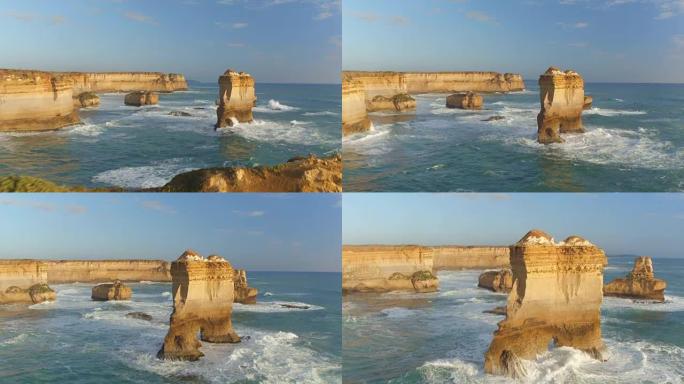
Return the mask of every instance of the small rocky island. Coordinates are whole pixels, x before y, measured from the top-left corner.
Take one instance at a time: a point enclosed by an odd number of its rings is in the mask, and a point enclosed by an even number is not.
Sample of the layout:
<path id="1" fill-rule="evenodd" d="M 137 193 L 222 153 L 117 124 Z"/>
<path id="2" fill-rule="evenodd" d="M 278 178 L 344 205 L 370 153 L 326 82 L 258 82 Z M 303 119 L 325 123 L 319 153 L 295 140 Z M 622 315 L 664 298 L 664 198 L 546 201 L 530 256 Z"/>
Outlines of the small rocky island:
<path id="1" fill-rule="evenodd" d="M 632 271 L 624 278 L 618 278 L 605 285 L 603 289 L 605 296 L 611 296 L 636 299 L 650 300 L 663 303 L 665 299 L 664 294 L 667 284 L 664 280 L 656 279 L 654 275 L 653 263 L 651 257 L 641 256 L 635 259 Z"/>
<path id="2" fill-rule="evenodd" d="M 91 299 L 95 301 L 111 301 L 130 300 L 132 296 L 132 289 L 128 286 L 124 284 L 119 280 L 117 280 L 113 283 L 100 284 L 92 288 Z"/>
<path id="3" fill-rule="evenodd" d="M 560 133 L 583 133 L 582 112 L 585 108 L 584 82 L 582 77 L 576 72 L 571 70 L 563 71 L 551 66 L 539 79 L 541 112 L 537 116 L 538 132 L 538 142 L 542 144 L 563 143 Z"/>

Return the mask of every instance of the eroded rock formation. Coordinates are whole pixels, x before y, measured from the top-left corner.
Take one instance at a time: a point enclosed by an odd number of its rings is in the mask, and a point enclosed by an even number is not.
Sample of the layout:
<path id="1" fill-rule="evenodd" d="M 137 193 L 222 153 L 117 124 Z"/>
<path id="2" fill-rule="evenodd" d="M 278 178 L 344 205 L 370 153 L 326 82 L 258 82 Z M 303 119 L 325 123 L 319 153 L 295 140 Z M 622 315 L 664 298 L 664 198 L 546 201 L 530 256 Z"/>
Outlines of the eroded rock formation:
<path id="1" fill-rule="evenodd" d="M 592 108 L 593 101 L 593 97 L 591 96 L 584 96 L 584 99 L 583 110 L 588 110 Z"/>
<path id="2" fill-rule="evenodd" d="M 234 302 L 244 304 L 255 304 L 258 291 L 256 288 L 250 287 L 248 285 L 246 273 L 245 269 L 235 269 L 233 278 L 234 284 Z"/>
<path id="3" fill-rule="evenodd" d="M 433 271 L 446 270 L 481 269 L 506 268 L 510 267 L 509 257 L 510 251 L 509 247 L 493 246 L 468 246 L 449 245 L 445 246 L 422 247 L 431 251 L 433 260 Z M 371 249 L 377 249 L 386 248 L 383 252 L 401 252 L 401 247 L 389 245 L 373 245 Z"/>
<path id="4" fill-rule="evenodd" d="M 133 282 L 148 281 L 171 281 L 170 268 L 170 262 L 159 260 L 44 260 L 44 264 L 47 272 L 47 282 L 51 284 L 60 284 L 77 282 L 90 283 L 98 283 L 109 282 L 117 280 Z"/>
<path id="5" fill-rule="evenodd" d="M 47 284 L 47 269 L 45 264 L 37 260 L 0 260 L 0 304 L 11 303 L 39 303 L 45 301 L 52 301 L 56 299 L 56 294 Z"/>
<path id="6" fill-rule="evenodd" d="M 664 292 L 668 284 L 663 280 L 655 278 L 654 273 L 653 265 L 651 257 L 641 256 L 635 259 L 634 266 L 631 272 L 624 278 L 617 278 L 604 286 L 603 291 L 605 296 L 612 296 L 639 299 L 651 300 L 660 302 L 664 302 Z"/>
<path id="7" fill-rule="evenodd" d="M 254 80 L 249 74 L 242 72 L 237 72 L 229 69 L 218 79 L 219 87 L 219 102 L 217 112 L 217 119 L 216 128 L 229 127 L 238 122 L 246 122 L 248 123 L 253 121 L 252 109 L 256 103 L 256 99 L 254 86 L 255 84 Z"/>
<path id="8" fill-rule="evenodd" d="M 347 293 L 356 292 L 376 292 L 399 291 L 432 292 L 438 289 L 438 279 L 433 274 L 433 260 L 431 248 L 410 245 L 406 246 L 352 246 L 344 245 L 342 253 L 343 285 L 343 292 Z"/>
<path id="9" fill-rule="evenodd" d="M 95 93 L 91 92 L 85 92 L 78 95 L 74 95 L 73 101 L 76 108 L 88 108 L 98 106 L 100 105 L 100 98 Z"/>
<path id="10" fill-rule="evenodd" d="M 39 131 L 54 130 L 81 122 L 73 103 L 73 87 L 70 79 L 47 72 L 0 69 L 0 131 Z"/>
<path id="11" fill-rule="evenodd" d="M 240 342 L 240 338 L 232 328 L 232 306 L 234 298 L 233 268 L 227 260 L 215 255 L 205 259 L 194 251 L 187 250 L 171 265 L 173 302 L 173 311 L 170 317 L 170 328 L 165 338 L 164 343 L 157 356 L 164 359 L 181 360 L 197 360 L 204 355 L 199 349 L 201 345 L 196 333 L 201 332 L 201 340 L 214 343 L 235 343 Z"/>
<path id="12" fill-rule="evenodd" d="M 145 105 L 154 105 L 158 104 L 159 97 L 156 92 L 141 91 L 138 91 L 127 94 L 124 101 L 125 105 L 134 106 L 139 107 Z"/>
<path id="13" fill-rule="evenodd" d="M 91 299 L 96 301 L 125 300 L 130 300 L 132 296 L 132 289 L 118 280 L 113 283 L 100 284 L 92 288 Z"/>
<path id="14" fill-rule="evenodd" d="M 586 352 L 594 358 L 601 359 L 604 346 L 601 338 L 600 309 L 603 296 L 602 291 L 603 270 L 607 262 L 604 251 L 587 241 L 575 235 L 557 244 L 550 235 L 538 230 L 532 230 L 511 248 L 511 265 L 514 283 L 508 298 L 505 319 L 499 323 L 491 344 L 485 355 L 485 372 L 516 377 L 525 376 L 524 364 L 520 364 L 520 359 L 531 359 L 548 348 L 550 341 L 556 346 L 572 347 Z"/>
<path id="15" fill-rule="evenodd" d="M 511 270 L 507 269 L 504 269 L 496 271 L 486 271 L 481 274 L 478 279 L 478 287 L 484 288 L 496 292 L 510 292 L 513 285 L 513 278 Z"/>
<path id="16" fill-rule="evenodd" d="M 171 92 L 185 90 L 188 88 L 184 75 L 180 74 L 153 72 L 57 72 L 54 74 L 70 79 L 73 85 L 74 90 L 74 94 L 78 95 L 87 92 L 99 93 L 114 92 L 130 92 L 137 91 L 160 92 Z"/>
<path id="17" fill-rule="evenodd" d="M 367 112 L 388 111 L 395 111 L 399 112 L 416 108 L 416 100 L 408 94 L 398 94 L 390 97 L 379 95 L 376 96 L 370 100 L 366 100 L 366 108 Z"/>
<path id="18" fill-rule="evenodd" d="M 482 108 L 484 101 L 482 96 L 473 92 L 464 92 L 466 93 L 461 93 L 449 95 L 446 99 L 446 108 L 470 109 L 474 109 L 478 110 Z"/>
<path id="19" fill-rule="evenodd" d="M 344 136 L 355 133 L 364 132 L 368 131 L 373 127 L 367 113 L 366 96 L 363 85 L 360 81 L 356 81 L 347 76 L 343 76 L 342 83 L 342 131 Z"/>
<path id="20" fill-rule="evenodd" d="M 555 67 L 551 67 L 539 78 L 541 110 L 537 117 L 538 127 L 538 142 L 544 144 L 563 142 L 560 133 L 580 133 L 584 132 L 581 115 L 585 105 L 584 94 L 584 81 L 578 73 L 570 70 L 564 72 Z"/>
<path id="21" fill-rule="evenodd" d="M 312 155 L 308 157 L 299 157 L 291 159 L 286 163 L 270 167 L 265 166 L 250 168 L 235 167 L 202 169 L 188 172 L 176 176 L 168 183 L 158 190 L 164 192 L 342 192 L 342 165 L 340 154 L 325 158 L 318 158 Z"/>

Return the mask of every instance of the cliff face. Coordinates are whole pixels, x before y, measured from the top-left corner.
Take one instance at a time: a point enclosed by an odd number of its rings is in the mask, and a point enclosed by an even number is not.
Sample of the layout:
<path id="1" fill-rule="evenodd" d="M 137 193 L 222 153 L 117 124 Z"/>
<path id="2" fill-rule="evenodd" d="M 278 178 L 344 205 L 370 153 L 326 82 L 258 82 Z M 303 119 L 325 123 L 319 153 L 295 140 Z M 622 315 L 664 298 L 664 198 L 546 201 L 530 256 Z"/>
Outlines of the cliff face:
<path id="1" fill-rule="evenodd" d="M 651 257 L 642 256 L 636 258 L 633 269 L 625 278 L 618 278 L 609 283 L 604 286 L 604 295 L 629 298 L 653 300 L 660 302 L 664 302 L 664 292 L 667 286 L 666 281 L 654 278 L 654 271 Z"/>
<path id="2" fill-rule="evenodd" d="M 493 72 L 382 72 L 344 71 L 344 75 L 361 82 L 366 92 L 366 97 L 371 99 L 378 95 L 390 97 L 399 94 L 442 93 L 465 92 L 469 91 L 478 92 L 508 92 L 525 90 L 524 82 L 521 75 L 508 73 L 504 74 Z"/>
<path id="3" fill-rule="evenodd" d="M 132 296 L 132 289 L 118 280 L 113 283 L 100 284 L 92 288 L 91 295 L 91 299 L 97 301 L 122 300 L 129 300 Z"/>
<path id="4" fill-rule="evenodd" d="M 388 111 L 394 111 L 399 112 L 416 108 L 416 102 L 414 98 L 407 94 L 399 94 L 389 97 L 379 95 L 369 100 L 366 100 L 366 108 L 367 112 Z"/>
<path id="5" fill-rule="evenodd" d="M 234 302 L 244 304 L 255 304 L 258 291 L 256 288 L 250 287 L 248 285 L 246 271 L 242 269 L 235 269 L 233 278 L 234 284 Z"/>
<path id="6" fill-rule="evenodd" d="M 513 283 L 513 279 L 512 272 L 508 269 L 503 269 L 498 271 L 487 271 L 481 274 L 478 279 L 478 287 L 484 288 L 496 292 L 508 292 L 512 289 Z"/>
<path id="7" fill-rule="evenodd" d="M 488 269 L 510 267 L 510 261 L 509 259 L 510 251 L 509 247 L 465 246 L 439 246 L 437 247 L 432 247 L 433 251 L 434 266 L 435 270 L 483 269 Z"/>
<path id="8" fill-rule="evenodd" d="M 0 69 L 0 131 L 38 131 L 53 130 L 78 123 L 79 119 L 77 111 L 74 107 L 72 82 L 68 78 L 47 72 L 33 71 L 9 70 Z"/>
<path id="9" fill-rule="evenodd" d="M 81 282 L 87 282 L 91 283 L 102 282 L 109 282 L 117 280 L 138 282 L 141 281 L 171 281 L 171 276 L 169 271 L 170 263 L 165 261 L 155 260 L 45 260 L 42 264 L 45 264 L 47 275 L 47 282 L 54 284 Z"/>
<path id="10" fill-rule="evenodd" d="M 229 126 L 233 126 L 235 122 L 253 122 L 252 109 L 256 102 L 255 90 L 254 87 L 255 83 L 253 78 L 250 75 L 243 72 L 236 72 L 229 69 L 218 79 L 219 87 L 219 105 L 217 111 L 217 122 L 215 126 L 217 128 Z"/>
<path id="11" fill-rule="evenodd" d="M 511 248 L 511 264 L 514 283 L 506 306 L 506 319 L 500 322 L 491 344 L 485 355 L 485 372 L 516 377 L 525 376 L 524 365 L 520 364 L 520 359 L 531 359 L 548 348 L 551 341 L 557 346 L 568 346 L 583 350 L 595 358 L 601 359 L 603 347 L 600 324 L 600 307 L 602 300 L 602 288 L 603 270 L 607 260 L 602 250 L 584 239 L 573 236 L 558 244 L 547 234 L 533 229 Z"/>
<path id="12" fill-rule="evenodd" d="M 342 85 L 342 131 L 345 136 L 350 134 L 367 131 L 371 129 L 371 122 L 367 114 L 366 95 L 363 85 L 360 81 L 357 81 L 348 76 L 343 76 Z"/>
<path id="13" fill-rule="evenodd" d="M 36 303 L 48 300 L 55 300 L 55 293 L 47 286 L 47 269 L 45 264 L 39 261 L 33 260 L 0 260 L 0 304 L 20 302 L 29 303 Z"/>
<path id="14" fill-rule="evenodd" d="M 430 247 L 410 246 L 343 246 L 342 255 L 343 281 L 343 293 L 356 292 L 416 291 L 420 292 L 435 291 L 438 287 L 438 280 L 432 275 L 433 265 L 433 255 Z"/>
<path id="15" fill-rule="evenodd" d="M 551 66 L 539 79 L 541 110 L 537 117 L 538 125 L 538 142 L 544 144 L 559 142 L 563 142 L 560 133 L 579 133 L 584 132 L 581 115 L 585 104 L 583 79 L 578 73 L 569 70 L 564 72 Z"/>
<path id="16" fill-rule="evenodd" d="M 76 96 L 86 92 L 102 93 L 109 92 L 128 92 L 141 91 L 170 92 L 182 90 L 187 90 L 188 86 L 183 74 L 168 74 L 157 72 L 106 72 L 96 73 L 74 72 L 59 72 L 55 74 L 68 78 L 73 82 L 73 91 Z"/>
<path id="17" fill-rule="evenodd" d="M 201 332 L 202 341 L 217 343 L 235 343 L 240 342 L 240 338 L 232 328 L 232 305 L 234 298 L 233 270 L 229 262 L 218 256 L 211 256 L 206 259 L 192 251 L 187 251 L 171 264 L 173 302 L 174 308 L 170 318 L 170 326 L 162 347 L 158 353 L 159 358 L 178 360 L 197 360 L 204 354 L 197 349 L 202 345 L 197 338 L 197 333 Z"/>

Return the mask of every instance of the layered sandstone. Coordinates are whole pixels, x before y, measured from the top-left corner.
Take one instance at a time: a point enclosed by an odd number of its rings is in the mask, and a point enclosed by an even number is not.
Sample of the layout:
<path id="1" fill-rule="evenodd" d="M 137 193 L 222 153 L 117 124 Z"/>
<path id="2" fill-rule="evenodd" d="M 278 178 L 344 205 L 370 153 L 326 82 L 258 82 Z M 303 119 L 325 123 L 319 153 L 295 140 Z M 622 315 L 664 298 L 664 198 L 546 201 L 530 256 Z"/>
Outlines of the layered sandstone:
<path id="1" fill-rule="evenodd" d="M 126 95 L 124 101 L 125 105 L 134 106 L 139 107 L 145 105 L 154 105 L 158 104 L 159 97 L 156 92 L 136 91 Z"/>
<path id="2" fill-rule="evenodd" d="M 360 82 L 366 93 L 366 97 L 371 99 L 378 95 L 390 97 L 399 94 L 446 93 L 465 92 L 469 91 L 486 93 L 493 92 L 503 92 L 520 91 L 525 89 L 523 78 L 518 74 L 490 72 L 393 72 L 381 71 L 377 72 L 367 71 L 344 71 L 344 76 Z"/>
<path id="3" fill-rule="evenodd" d="M 639 299 L 651 300 L 661 302 L 665 301 L 664 292 L 668 284 L 663 280 L 655 278 L 652 259 L 646 256 L 640 256 L 635 259 L 634 266 L 631 272 L 624 278 L 617 278 L 604 286 L 603 291 L 605 296 L 612 296 Z"/>
<path id="4" fill-rule="evenodd" d="M 578 73 L 570 70 L 564 72 L 551 66 L 539 79 L 541 112 L 537 116 L 538 128 L 538 142 L 544 144 L 563 142 L 560 133 L 580 133 L 584 132 L 581 115 L 585 105 L 584 90 L 584 81 Z"/>
<path id="5" fill-rule="evenodd" d="M 256 98 L 254 86 L 255 84 L 254 80 L 249 74 L 242 72 L 237 72 L 230 69 L 218 78 L 219 90 L 219 102 L 217 112 L 217 119 L 216 128 L 229 127 L 238 122 L 246 122 L 248 123 L 253 121 L 252 109 L 256 102 Z"/>
<path id="6" fill-rule="evenodd" d="M 155 92 L 171 92 L 189 89 L 184 75 L 180 74 L 153 72 L 57 72 L 54 74 L 70 79 L 73 85 L 75 96 L 87 92 L 99 93 L 144 91 Z"/>
<path id="7" fill-rule="evenodd" d="M 73 99 L 75 108 L 89 108 L 101 105 L 100 104 L 100 98 L 95 93 L 91 92 L 85 92 L 78 95 L 74 95 Z"/>
<path id="8" fill-rule="evenodd" d="M 501 268 L 506 268 L 510 266 L 509 256 L 510 252 L 509 247 L 493 246 L 432 246 L 434 265 L 434 270 L 486 269 Z"/>
<path id="9" fill-rule="evenodd" d="M 376 292 L 399 291 L 429 292 L 438 290 L 438 279 L 432 274 L 433 266 L 433 256 L 431 248 L 411 245 L 401 246 L 356 246 L 344 245 L 342 252 L 342 261 L 343 277 L 342 288 L 344 293 L 359 292 Z"/>
<path id="10" fill-rule="evenodd" d="M 416 108 L 416 100 L 408 94 L 399 94 L 389 97 L 379 95 L 369 100 L 366 100 L 366 108 L 367 112 L 388 111 L 393 111 L 400 112 Z"/>
<path id="11" fill-rule="evenodd" d="M 485 355 L 485 372 L 516 377 L 526 376 L 524 366 L 519 359 L 530 359 L 547 350 L 549 343 L 553 341 L 554 346 L 565 346 L 579 349 L 598 359 L 602 359 L 603 342 L 601 338 L 600 317 L 600 308 L 603 296 L 602 291 L 603 270 L 607 262 L 604 251 L 588 241 L 575 235 L 557 244 L 550 235 L 538 230 L 529 231 L 517 244 L 511 246 L 511 266 L 514 282 L 507 303 L 505 320 L 499 323 L 491 344 Z"/>
<path id="12" fill-rule="evenodd" d="M 132 296 L 132 289 L 117 279 L 114 283 L 110 283 L 100 284 L 92 288 L 91 295 L 91 299 L 97 301 L 124 300 L 130 300 Z"/>
<path id="13" fill-rule="evenodd" d="M 37 303 L 49 300 L 55 300 L 56 296 L 55 292 L 47 286 L 47 269 L 45 264 L 36 260 L 0 260 L 0 304 L 11 303 Z"/>
<path id="14" fill-rule="evenodd" d="M 163 345 L 157 354 L 158 358 L 177 360 L 197 360 L 204 355 L 199 349 L 201 345 L 196 333 L 200 332 L 202 341 L 214 343 L 235 343 L 240 342 L 240 338 L 232 328 L 232 306 L 234 299 L 233 269 L 229 262 L 218 256 L 210 256 L 207 260 L 195 252 L 188 250 L 171 264 L 173 303 L 173 311 L 170 317 L 170 326 Z"/>
<path id="15" fill-rule="evenodd" d="M 148 281 L 171 281 L 170 268 L 170 262 L 159 260 L 47 260 L 40 262 L 45 265 L 47 275 L 45 280 L 51 284 L 71 283 L 75 282 L 94 283 L 110 282 L 116 280 L 133 282 Z"/>
<path id="16" fill-rule="evenodd" d="M 503 270 L 491 271 L 486 271 L 481 274 L 478 279 L 478 287 L 488 289 L 495 292 L 508 292 L 512 289 L 513 283 L 513 277 L 512 273 L 510 269 L 501 269 Z"/>
<path id="17" fill-rule="evenodd" d="M 355 133 L 364 132 L 368 131 L 373 127 L 367 113 L 366 96 L 363 85 L 360 81 L 354 80 L 347 76 L 343 76 L 342 83 L 342 131 L 344 136 Z"/>
<path id="18" fill-rule="evenodd" d="M 242 269 L 235 269 L 233 278 L 234 284 L 234 302 L 244 304 L 256 304 L 256 298 L 259 291 L 255 288 L 248 286 L 246 271 Z"/>
<path id="19" fill-rule="evenodd" d="M 79 123 L 78 113 L 73 104 L 73 86 L 69 78 L 47 72 L 0 69 L 0 131 L 40 131 L 53 130 Z"/>
<path id="20" fill-rule="evenodd" d="M 446 108 L 470 109 L 478 110 L 483 108 L 484 100 L 482 96 L 473 92 L 464 92 L 466 93 L 461 93 L 449 95 L 446 99 Z"/>
<path id="21" fill-rule="evenodd" d="M 270 167 L 264 166 L 251 168 L 235 167 L 202 169 L 188 172 L 176 176 L 168 183 L 158 190 L 164 192 L 342 192 L 342 167 L 340 154 L 326 158 L 318 158 L 314 156 L 293 158 L 282 164 Z"/>

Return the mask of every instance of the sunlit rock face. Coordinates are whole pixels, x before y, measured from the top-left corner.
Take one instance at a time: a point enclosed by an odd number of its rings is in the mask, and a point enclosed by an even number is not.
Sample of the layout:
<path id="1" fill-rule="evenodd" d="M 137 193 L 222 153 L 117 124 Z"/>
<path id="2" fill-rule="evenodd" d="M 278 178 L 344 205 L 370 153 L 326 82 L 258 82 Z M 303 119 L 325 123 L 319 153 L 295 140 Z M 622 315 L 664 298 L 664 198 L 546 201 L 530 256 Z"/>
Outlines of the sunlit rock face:
<path id="1" fill-rule="evenodd" d="M 664 294 L 667 284 L 664 280 L 656 279 L 654 275 L 653 263 L 651 257 L 641 256 L 635 259 L 634 266 L 631 272 L 624 278 L 617 278 L 604 286 L 604 295 L 628 298 L 651 300 L 661 302 L 665 300 Z"/>
<path id="2" fill-rule="evenodd" d="M 366 99 L 366 106 L 367 112 L 387 111 L 402 112 L 408 110 L 416 109 L 416 100 L 408 94 L 402 93 L 404 94 L 398 94 L 390 97 L 378 95 L 371 99 Z"/>
<path id="3" fill-rule="evenodd" d="M 42 261 L 34 260 L 0 260 L 0 304 L 15 303 L 39 303 L 45 301 L 54 301 L 56 298 L 56 294 L 47 284 L 47 266 Z"/>
<path id="4" fill-rule="evenodd" d="M 578 73 L 570 70 L 564 72 L 554 67 L 550 67 L 539 79 L 541 112 L 537 116 L 538 128 L 538 142 L 544 144 L 563 142 L 560 133 L 580 133 L 584 132 L 581 115 L 585 105 L 584 88 L 584 81 Z"/>
<path id="5" fill-rule="evenodd" d="M 96 301 L 125 300 L 130 300 L 132 296 L 132 289 L 118 280 L 113 283 L 100 284 L 92 288 L 91 299 Z"/>
<path id="6" fill-rule="evenodd" d="M 434 267 L 436 271 L 443 270 L 482 269 L 507 268 L 510 266 L 510 251 L 509 247 L 493 246 L 432 246 Z"/>
<path id="7" fill-rule="evenodd" d="M 166 73 L 156 72 L 55 72 L 55 74 L 70 79 L 73 85 L 75 96 L 87 92 L 101 93 L 118 92 L 148 91 L 151 92 L 171 92 L 185 90 L 188 88 L 186 80 L 183 74 Z"/>
<path id="8" fill-rule="evenodd" d="M 513 281 L 512 272 L 508 269 L 504 269 L 496 271 L 486 271 L 481 274 L 478 279 L 478 287 L 484 288 L 496 292 L 508 292 L 512 289 Z"/>
<path id="9" fill-rule="evenodd" d="M 240 343 L 240 338 L 232 328 L 232 307 L 234 299 L 234 285 L 233 280 L 234 272 L 229 262 L 219 256 L 213 255 L 206 259 L 194 251 L 188 250 L 171 264 L 173 303 L 174 308 L 170 318 L 170 327 L 162 347 L 158 353 L 158 358 L 177 360 L 197 360 L 204 355 L 199 349 L 201 344 L 196 335 L 200 332 L 202 341 L 214 343 Z"/>
<path id="10" fill-rule="evenodd" d="M 253 121 L 252 109 L 256 103 L 255 86 L 255 81 L 249 74 L 242 72 L 237 72 L 229 69 L 218 79 L 219 89 L 219 98 L 218 103 L 216 128 L 228 127 L 232 126 L 236 123 L 248 123 Z"/>
<path id="11" fill-rule="evenodd" d="M 119 260 L 48 260 L 44 261 L 47 267 L 47 281 L 51 284 L 59 284 L 79 282 L 96 283 L 110 282 L 116 280 L 133 282 L 148 281 L 171 281 L 170 268 L 170 262 L 159 260 L 142 260 L 123 259 Z"/>
<path id="12" fill-rule="evenodd" d="M 507 301 L 506 318 L 500 323 L 485 357 L 485 373 L 521 377 L 527 375 L 520 359 L 532 359 L 538 354 L 546 351 L 551 343 L 555 346 L 568 346 L 584 351 L 595 358 L 601 359 L 604 346 L 601 338 L 600 309 L 603 296 L 602 285 L 604 268 L 607 263 L 604 251 L 582 238 L 573 236 L 557 244 L 551 236 L 539 230 L 532 230 L 511 248 L 511 267 L 513 275 L 513 285 Z"/>
<path id="13" fill-rule="evenodd" d="M 366 98 L 366 94 L 362 83 L 347 76 L 343 76 L 342 83 L 342 131 L 345 136 L 350 134 L 368 131 L 373 127 L 367 113 Z"/>
<path id="14" fill-rule="evenodd" d="M 439 283 L 437 278 L 433 273 L 433 262 L 432 251 L 429 247 L 409 246 L 343 246 L 342 258 L 343 278 L 343 292 L 347 293 L 360 292 L 383 292 L 394 291 L 433 292 L 438 290 Z"/>
<path id="15" fill-rule="evenodd" d="M 246 271 L 242 269 L 235 269 L 233 278 L 234 282 L 234 302 L 244 304 L 255 304 L 258 291 L 256 288 L 250 287 L 248 285 Z"/>
<path id="16" fill-rule="evenodd" d="M 154 105 L 158 104 L 159 96 L 156 92 L 142 91 L 136 91 L 126 95 L 124 101 L 125 105 L 134 106 L 140 107 L 146 105 Z"/>
<path id="17" fill-rule="evenodd" d="M 463 92 L 465 93 L 460 93 L 449 95 L 446 100 L 446 108 L 468 109 L 472 109 L 477 110 L 482 109 L 484 102 L 483 96 L 473 92 Z"/>

